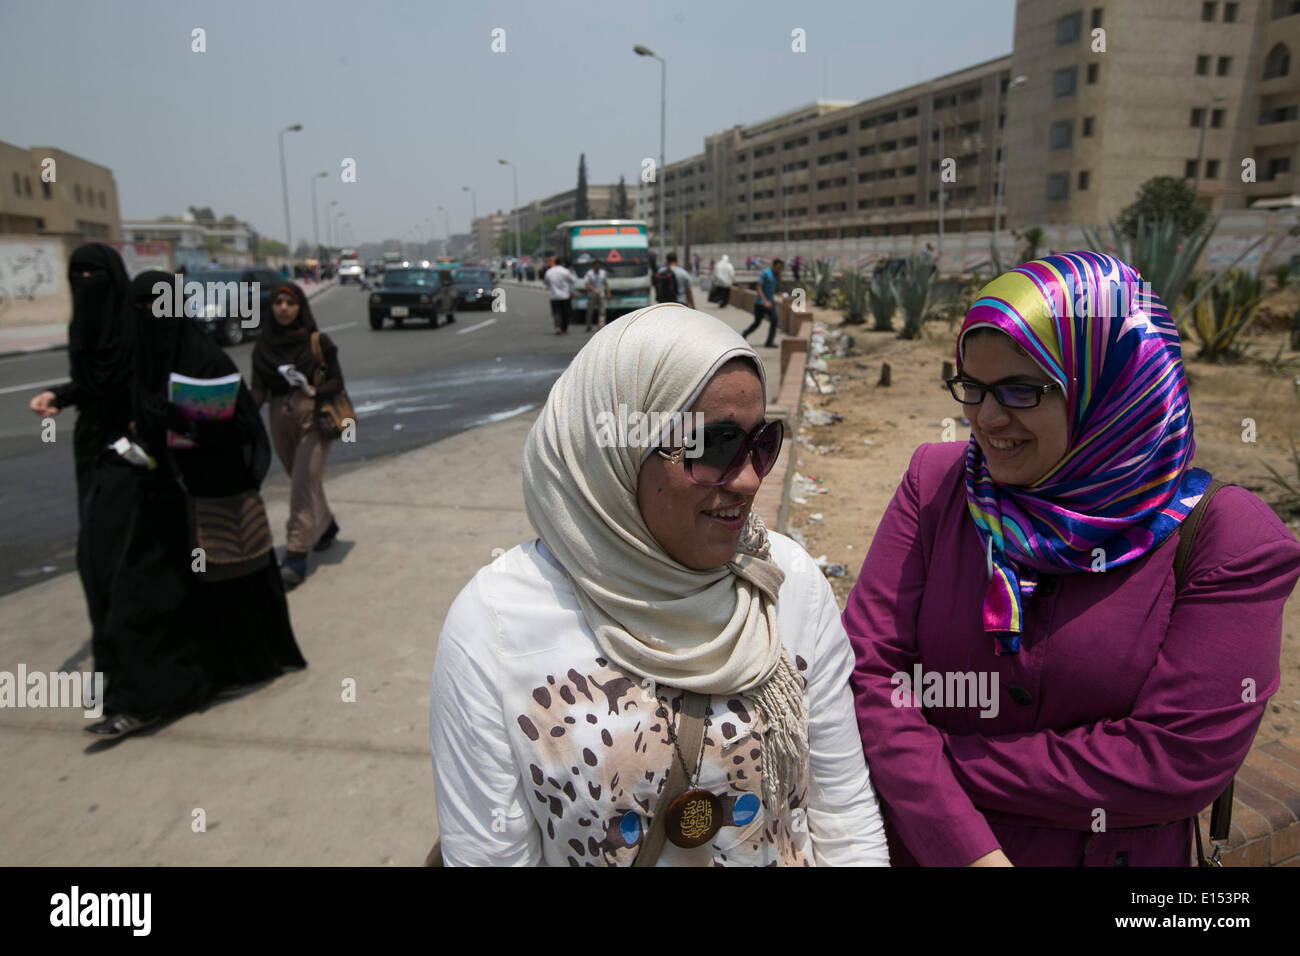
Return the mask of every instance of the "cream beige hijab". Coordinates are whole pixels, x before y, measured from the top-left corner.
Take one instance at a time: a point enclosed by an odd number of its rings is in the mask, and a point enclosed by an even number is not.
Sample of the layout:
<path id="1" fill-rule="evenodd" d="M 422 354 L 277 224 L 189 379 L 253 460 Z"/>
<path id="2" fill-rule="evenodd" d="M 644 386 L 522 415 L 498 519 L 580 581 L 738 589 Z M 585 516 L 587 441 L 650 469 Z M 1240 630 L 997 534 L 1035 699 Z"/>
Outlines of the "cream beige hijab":
<path id="1" fill-rule="evenodd" d="M 610 446 L 608 428 L 601 429 L 601 413 L 677 413 L 688 409 L 721 366 L 738 357 L 752 360 L 763 381 L 762 362 L 738 333 L 712 316 L 671 303 L 644 308 L 607 326 L 592 337 L 556 383 L 526 442 L 523 460 L 524 499 L 529 520 L 571 580 L 581 608 L 605 657 L 624 669 L 661 684 L 710 695 L 744 694 L 756 700 L 767 726 L 762 745 L 763 798 L 773 818 L 781 811 L 779 796 L 800 771 L 808 746 L 802 691 L 777 633 L 776 597 L 785 575 L 770 559 L 763 523 L 752 512 L 737 553 L 729 564 L 706 572 L 689 569 L 666 554 L 647 527 L 637 504 L 638 470 L 659 441 L 650 437 L 638 447 Z"/>

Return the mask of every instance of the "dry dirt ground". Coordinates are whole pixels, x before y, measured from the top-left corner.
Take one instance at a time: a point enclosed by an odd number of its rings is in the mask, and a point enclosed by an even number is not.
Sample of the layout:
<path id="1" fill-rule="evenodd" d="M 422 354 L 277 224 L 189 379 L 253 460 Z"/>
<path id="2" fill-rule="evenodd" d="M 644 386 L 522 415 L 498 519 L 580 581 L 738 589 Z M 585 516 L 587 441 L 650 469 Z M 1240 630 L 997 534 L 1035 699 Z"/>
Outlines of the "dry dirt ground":
<path id="1" fill-rule="evenodd" d="M 855 581 L 877 525 L 907 467 L 915 447 L 922 443 L 970 438 L 961 409 L 941 383 L 943 362 L 954 360 L 956 329 L 941 321 L 927 323 L 922 339 L 905 342 L 891 333 L 869 331 L 871 324 L 842 327 L 840 314 L 817 309 L 815 319 L 830 329 L 844 329 L 854 340 L 845 357 L 825 357 L 836 392 L 824 395 L 806 388 L 803 398 L 806 407 L 844 416 L 842 421 L 820 426 L 803 423 L 798 436 L 796 473 L 814 480 L 813 492 L 795 480 L 788 527 L 800 534 L 810 555 L 845 565 L 843 576 L 829 578 L 842 607 Z M 1246 487 L 1281 512 L 1293 533 L 1300 531 L 1300 514 L 1287 511 L 1284 491 L 1266 478 L 1265 461 L 1298 484 L 1290 440 L 1300 441 L 1300 354 L 1282 350 L 1281 362 L 1294 361 L 1294 366 L 1278 368 L 1268 365 L 1288 336 L 1284 330 L 1252 332 L 1245 362 L 1217 366 L 1194 360 L 1195 343 L 1184 342 L 1184 356 L 1192 399 L 1196 444 L 1195 463 L 1221 479 Z M 1300 589 L 1288 602 L 1284 616 L 1281 688 L 1271 700 L 1256 742 L 1274 740 L 1300 729 Z M 892 384 L 880 386 L 881 366 L 889 362 Z M 1296 296 L 1289 292 L 1282 303 L 1294 312 Z M 1255 441 L 1249 442 L 1249 422 L 1254 421 Z"/>

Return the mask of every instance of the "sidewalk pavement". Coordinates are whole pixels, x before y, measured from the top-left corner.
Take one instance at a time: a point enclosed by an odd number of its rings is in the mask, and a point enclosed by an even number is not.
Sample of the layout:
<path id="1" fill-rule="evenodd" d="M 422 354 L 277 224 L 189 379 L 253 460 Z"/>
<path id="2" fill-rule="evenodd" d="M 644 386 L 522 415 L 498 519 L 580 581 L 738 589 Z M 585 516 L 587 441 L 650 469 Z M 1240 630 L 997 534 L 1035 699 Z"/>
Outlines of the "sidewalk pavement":
<path id="1" fill-rule="evenodd" d="M 50 350 L 65 349 L 67 345 L 68 322 L 64 322 L 6 328 L 0 326 L 0 358 L 11 355 Z M 336 284 L 330 280 L 298 282 L 309 298 L 313 298 Z"/>

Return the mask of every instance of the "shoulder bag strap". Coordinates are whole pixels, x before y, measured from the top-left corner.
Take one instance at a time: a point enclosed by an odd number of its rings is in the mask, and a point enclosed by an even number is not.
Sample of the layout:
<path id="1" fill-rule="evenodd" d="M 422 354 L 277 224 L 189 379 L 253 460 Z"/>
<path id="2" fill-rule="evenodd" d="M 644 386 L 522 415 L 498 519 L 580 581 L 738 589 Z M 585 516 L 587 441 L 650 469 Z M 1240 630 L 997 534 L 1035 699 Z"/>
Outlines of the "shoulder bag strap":
<path id="1" fill-rule="evenodd" d="M 664 817 L 671 802 L 685 792 L 688 782 L 680 760 L 674 747 L 671 769 L 655 810 L 651 825 L 645 836 L 640 850 L 632 863 L 634 867 L 654 866 L 660 855 L 666 836 Z M 686 691 L 683 696 L 676 734 L 678 745 L 684 758 L 697 764 L 703 747 L 704 721 L 707 699 L 704 695 Z"/>
<path id="2" fill-rule="evenodd" d="M 326 365 L 320 340 L 322 334 L 318 331 L 313 331 L 310 336 L 310 346 L 313 358 L 316 364 L 316 369 L 312 378 L 313 386 L 320 384 L 327 373 Z"/>
<path id="3" fill-rule="evenodd" d="M 1212 497 L 1225 483 L 1212 479 L 1195 507 L 1179 527 L 1179 541 L 1175 555 L 1174 566 L 1176 590 L 1180 590 L 1185 582 L 1187 566 L 1200 523 Z M 1211 810 L 1210 839 L 1218 844 L 1227 841 L 1230 831 L 1233 790 L 1233 781 L 1230 780 L 1226 788 L 1214 802 Z M 1212 858 L 1207 859 L 1204 854 L 1199 822 L 1194 815 L 1192 819 L 1196 841 L 1198 866 L 1220 866 L 1217 846 Z"/>

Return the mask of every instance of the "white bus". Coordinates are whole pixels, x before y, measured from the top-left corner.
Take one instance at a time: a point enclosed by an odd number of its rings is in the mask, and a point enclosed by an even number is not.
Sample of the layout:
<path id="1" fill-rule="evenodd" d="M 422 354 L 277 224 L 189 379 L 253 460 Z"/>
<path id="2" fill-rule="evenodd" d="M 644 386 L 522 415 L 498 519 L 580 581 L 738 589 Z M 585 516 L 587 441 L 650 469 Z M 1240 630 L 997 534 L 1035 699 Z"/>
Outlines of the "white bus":
<path id="1" fill-rule="evenodd" d="M 556 254 L 560 260 L 569 259 L 572 271 L 580 278 L 573 295 L 573 309 L 586 310 L 587 299 L 584 277 L 594 261 L 599 261 L 606 269 L 610 294 L 605 306 L 609 312 L 634 310 L 650 305 L 651 276 L 646 225 L 644 221 L 620 219 L 566 221 L 557 226 L 554 235 Z"/>

